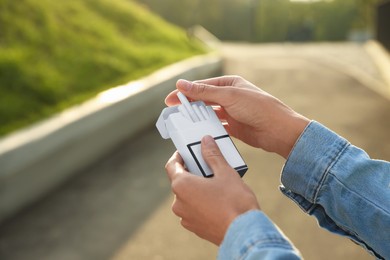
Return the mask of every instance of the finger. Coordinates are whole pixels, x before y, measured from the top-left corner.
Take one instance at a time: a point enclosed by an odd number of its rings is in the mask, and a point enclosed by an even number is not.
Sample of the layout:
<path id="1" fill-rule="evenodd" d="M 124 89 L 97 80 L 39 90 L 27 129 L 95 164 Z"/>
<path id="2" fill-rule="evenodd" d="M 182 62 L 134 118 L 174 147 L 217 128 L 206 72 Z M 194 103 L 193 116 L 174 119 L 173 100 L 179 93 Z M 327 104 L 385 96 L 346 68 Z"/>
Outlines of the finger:
<path id="1" fill-rule="evenodd" d="M 230 167 L 226 160 L 222 154 L 217 144 L 214 139 L 210 136 L 206 136 L 202 138 L 201 143 L 202 156 L 215 175 L 217 175 L 221 172 L 222 172 L 226 171 L 227 167 Z"/>
<path id="2" fill-rule="evenodd" d="M 227 113 L 226 113 L 225 109 L 221 108 L 223 107 L 217 106 L 213 106 L 213 110 L 214 110 L 217 116 L 220 120 L 221 121 L 227 121 L 228 117 L 229 118 Z"/>
<path id="3" fill-rule="evenodd" d="M 194 83 L 199 83 L 211 85 L 218 86 L 233 86 L 238 77 L 235 76 L 219 76 L 221 77 L 216 77 L 207 79 L 199 80 L 194 81 Z"/>
<path id="4" fill-rule="evenodd" d="M 206 102 L 206 105 L 211 106 L 216 113 L 218 118 L 222 121 L 227 121 L 228 116 L 224 108 L 218 105 L 213 104 L 209 102 Z M 173 91 L 166 97 L 165 102 L 167 106 L 171 106 L 180 105 L 181 103 L 177 96 L 178 90 L 174 90 L 176 91 Z"/>
<path id="5" fill-rule="evenodd" d="M 233 136 L 231 130 L 231 126 L 230 128 L 229 124 L 223 124 L 223 126 L 229 135 Z"/>
<path id="6" fill-rule="evenodd" d="M 233 86 L 237 88 L 251 89 L 254 90 L 258 91 L 260 89 L 254 85 L 246 80 L 238 76 L 232 75 L 228 76 L 224 76 L 201 80 L 194 81 L 194 83 L 198 83 L 216 86 Z"/>
<path id="7" fill-rule="evenodd" d="M 171 209 L 174 214 L 179 217 L 183 217 L 183 215 L 185 212 L 185 210 L 183 210 L 183 205 L 181 201 L 177 199 L 176 195 L 174 199 L 174 200 L 171 206 Z"/>
<path id="8" fill-rule="evenodd" d="M 177 90 L 175 90 L 170 93 L 169 93 L 165 99 L 165 103 L 167 106 L 171 106 L 180 105 L 181 103 L 177 95 L 177 94 L 179 91 Z M 215 102 L 203 102 L 208 106 L 219 106 L 220 108 L 219 104 L 216 104 Z M 194 101 L 196 100 L 192 100 L 194 99 L 189 98 L 189 101 Z"/>
<path id="9" fill-rule="evenodd" d="M 172 106 L 180 104 L 180 102 L 177 96 L 178 91 L 177 89 L 169 93 L 165 99 L 165 104 L 168 106 Z"/>
<path id="10" fill-rule="evenodd" d="M 188 97 L 193 100 L 200 100 L 211 103 L 217 104 L 222 106 L 226 106 L 234 101 L 235 97 L 232 93 L 233 88 L 230 86 L 222 87 L 224 86 L 216 86 L 210 85 L 203 83 L 192 82 L 184 80 L 179 80 L 177 83 L 178 90 Z"/>
<path id="11" fill-rule="evenodd" d="M 193 232 L 192 226 L 190 222 L 186 219 L 185 218 L 181 218 L 181 225 L 186 229 L 192 232 Z"/>
<path id="12" fill-rule="evenodd" d="M 166 164 L 165 167 L 167 174 L 171 182 L 172 182 L 177 174 L 180 174 L 184 172 L 185 170 L 183 165 L 184 163 L 182 158 L 178 152 L 176 151 L 171 157 Z"/>

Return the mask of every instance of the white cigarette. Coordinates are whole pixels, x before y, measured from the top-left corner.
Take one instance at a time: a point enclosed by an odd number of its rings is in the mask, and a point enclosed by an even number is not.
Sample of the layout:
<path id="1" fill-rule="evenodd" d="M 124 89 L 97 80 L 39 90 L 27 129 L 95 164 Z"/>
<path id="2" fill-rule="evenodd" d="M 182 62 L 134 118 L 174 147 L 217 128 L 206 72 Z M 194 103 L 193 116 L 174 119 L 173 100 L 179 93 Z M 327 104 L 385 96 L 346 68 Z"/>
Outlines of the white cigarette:
<path id="1" fill-rule="evenodd" d="M 194 123 L 195 122 L 201 121 L 199 119 L 193 110 L 193 109 L 190 103 L 186 97 L 185 96 L 185 95 L 180 92 L 178 92 L 177 96 L 184 107 L 187 111 Z"/>
<path id="2" fill-rule="evenodd" d="M 193 121 L 187 111 L 184 107 L 183 105 L 179 105 L 178 108 L 179 112 L 181 112 L 183 116 L 189 120 Z"/>
<path id="3" fill-rule="evenodd" d="M 206 119 L 203 115 L 199 108 L 196 104 L 193 104 L 192 107 L 196 114 L 200 120 L 201 121 L 206 120 Z"/>
<path id="4" fill-rule="evenodd" d="M 206 120 L 210 117 L 209 116 L 208 112 L 204 106 L 199 106 L 200 109 L 203 115 Z"/>

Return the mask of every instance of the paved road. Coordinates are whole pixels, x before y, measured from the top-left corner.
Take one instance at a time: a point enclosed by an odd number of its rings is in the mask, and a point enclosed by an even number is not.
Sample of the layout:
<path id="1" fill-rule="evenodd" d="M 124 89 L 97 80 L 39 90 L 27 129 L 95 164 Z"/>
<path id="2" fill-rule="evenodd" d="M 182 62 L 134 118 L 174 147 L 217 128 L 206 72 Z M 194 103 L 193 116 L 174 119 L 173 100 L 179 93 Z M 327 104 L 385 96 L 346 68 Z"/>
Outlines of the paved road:
<path id="1" fill-rule="evenodd" d="M 177 218 L 170 211 L 172 197 L 163 169 L 163 165 L 174 149 L 170 142 L 161 139 L 153 127 L 140 134 L 138 140 L 130 140 L 51 194 L 47 198 L 0 226 L 0 259 L 95 259 L 156 259 L 215 259 L 217 248 L 182 229 Z M 311 118 L 323 123 L 364 149 L 374 158 L 390 160 L 390 101 L 380 96 L 367 86 L 367 78 L 381 82 L 380 75 L 361 46 L 352 44 L 286 45 L 264 45 L 224 44 L 221 51 L 226 59 L 224 74 L 239 74 L 281 99 L 296 110 Z M 301 251 L 306 259 L 374 259 L 350 241 L 319 229 L 315 221 L 304 214 L 278 191 L 279 174 L 284 162 L 280 157 L 251 148 L 237 141 L 238 147 L 250 168 L 244 179 L 255 191 L 264 210 L 284 231 Z M 351 71 L 360 72 L 364 77 L 352 77 Z"/>

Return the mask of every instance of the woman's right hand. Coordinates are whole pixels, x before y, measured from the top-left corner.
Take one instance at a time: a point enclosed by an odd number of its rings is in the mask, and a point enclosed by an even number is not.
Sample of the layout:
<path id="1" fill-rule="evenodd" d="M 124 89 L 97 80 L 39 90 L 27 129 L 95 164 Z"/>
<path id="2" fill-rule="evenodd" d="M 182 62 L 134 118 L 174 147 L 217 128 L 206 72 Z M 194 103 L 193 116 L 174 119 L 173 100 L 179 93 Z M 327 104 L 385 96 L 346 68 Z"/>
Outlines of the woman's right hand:
<path id="1" fill-rule="evenodd" d="M 218 105 L 216 112 L 222 122 L 228 122 L 225 127 L 229 134 L 252 146 L 264 149 L 264 150 L 277 153 L 285 158 L 287 158 L 293 146 L 300 135 L 310 121 L 287 106 L 279 100 L 266 92 L 258 88 L 248 81 L 238 76 L 224 76 L 222 77 L 213 78 L 191 82 L 184 80 L 177 81 L 177 89 L 168 95 L 165 101 L 168 106 L 176 105 L 180 103 L 176 95 L 178 90 L 192 100 L 201 100 L 210 105 Z"/>

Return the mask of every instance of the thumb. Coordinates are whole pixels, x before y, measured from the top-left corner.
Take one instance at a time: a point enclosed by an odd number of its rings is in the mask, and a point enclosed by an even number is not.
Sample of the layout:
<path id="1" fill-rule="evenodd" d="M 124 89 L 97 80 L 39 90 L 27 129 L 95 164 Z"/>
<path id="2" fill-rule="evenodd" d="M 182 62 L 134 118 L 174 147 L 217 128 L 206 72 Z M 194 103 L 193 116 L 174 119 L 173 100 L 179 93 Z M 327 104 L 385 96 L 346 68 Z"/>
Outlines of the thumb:
<path id="1" fill-rule="evenodd" d="M 207 85 L 209 84 L 198 82 L 193 82 L 185 80 L 179 80 L 177 83 L 177 89 L 181 92 L 186 96 L 194 100 L 200 100 L 211 103 L 218 104 L 222 106 L 226 103 L 229 102 L 229 98 L 230 88 L 219 86 Z"/>
<path id="2" fill-rule="evenodd" d="M 213 137 L 207 135 L 202 138 L 201 143 L 202 156 L 214 174 L 217 175 L 227 170 L 227 168 L 231 168 L 224 157 Z"/>

